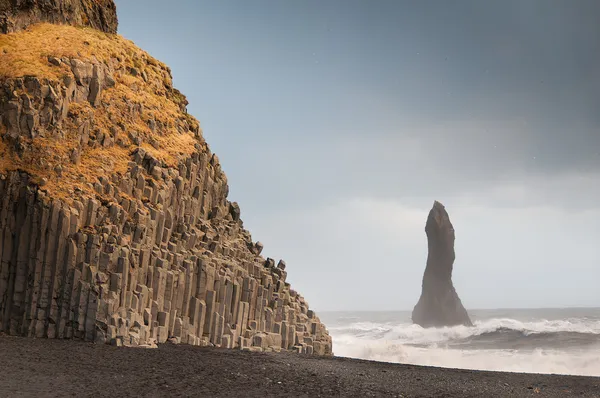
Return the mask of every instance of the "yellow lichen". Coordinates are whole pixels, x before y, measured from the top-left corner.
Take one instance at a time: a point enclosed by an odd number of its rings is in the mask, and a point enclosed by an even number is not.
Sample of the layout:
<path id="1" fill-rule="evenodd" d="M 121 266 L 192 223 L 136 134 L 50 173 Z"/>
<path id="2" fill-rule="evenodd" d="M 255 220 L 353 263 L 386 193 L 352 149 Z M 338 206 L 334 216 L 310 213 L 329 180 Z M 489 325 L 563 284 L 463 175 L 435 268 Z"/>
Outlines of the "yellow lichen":
<path id="1" fill-rule="evenodd" d="M 101 176 L 126 172 L 134 149 L 138 147 L 130 138 L 132 133 L 139 138 L 141 147 L 168 166 L 176 166 L 180 159 L 194 153 L 197 143 L 206 148 L 205 142 L 188 130 L 199 130 L 197 121 L 182 110 L 185 104 L 185 97 L 172 88 L 169 68 L 135 46 L 133 42 L 116 35 L 108 34 L 89 28 L 80 28 L 63 25 L 39 24 L 17 33 L 0 35 L 0 80 L 30 76 L 61 82 L 64 76 L 71 75 L 70 67 L 63 64 L 56 66 L 48 61 L 48 56 L 74 58 L 84 61 L 105 63 L 114 71 L 115 85 L 103 91 L 100 106 L 94 107 L 87 103 L 71 103 L 69 110 L 69 116 L 63 123 L 60 133 L 24 140 L 27 149 L 19 156 L 0 138 L 0 172 L 18 169 L 26 171 L 37 181 L 46 180 L 44 188 L 58 197 L 67 198 L 74 189 L 89 191 L 89 184 L 94 182 Z M 97 143 L 94 147 L 83 145 L 79 162 L 75 164 L 70 161 L 71 153 L 79 147 L 79 126 L 87 120 L 90 125 L 90 134 L 93 138 L 99 135 L 110 136 L 113 141 L 120 141 L 120 145 L 103 146 Z M 150 129 L 150 122 L 161 127 Z M 131 111 L 134 106 L 144 111 Z M 59 164 L 63 171 L 54 170 Z"/>
<path id="2" fill-rule="evenodd" d="M 57 25 L 44 23 L 31 26 L 27 30 L 0 36 L 0 77 L 41 76 L 49 78 L 57 78 L 61 76 L 60 69 L 48 63 L 47 56 L 77 58 L 83 60 L 92 60 L 94 56 L 100 61 L 118 57 L 126 64 L 134 66 L 134 59 L 147 63 L 150 59 L 152 64 L 166 71 L 167 67 L 136 46 L 133 42 L 118 35 L 108 34 L 92 28 L 81 28 L 65 25 Z"/>

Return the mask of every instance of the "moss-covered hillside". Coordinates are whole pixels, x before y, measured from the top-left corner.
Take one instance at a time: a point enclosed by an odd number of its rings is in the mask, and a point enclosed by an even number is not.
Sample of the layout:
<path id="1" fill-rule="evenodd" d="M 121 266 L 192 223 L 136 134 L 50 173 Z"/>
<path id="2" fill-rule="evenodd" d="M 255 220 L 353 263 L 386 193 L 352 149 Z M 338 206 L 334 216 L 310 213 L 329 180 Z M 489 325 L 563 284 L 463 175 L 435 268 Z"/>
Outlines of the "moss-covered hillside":
<path id="1" fill-rule="evenodd" d="M 24 31 L 0 36 L 0 81 L 3 89 L 0 93 L 4 103 L 10 104 L 25 98 L 35 102 L 35 94 L 27 91 L 33 81 L 44 90 L 43 103 L 32 104 L 31 121 L 16 120 L 16 124 L 33 123 L 30 134 L 19 134 L 19 143 L 0 140 L 0 171 L 19 169 L 27 172 L 54 194 L 67 198 L 75 189 L 86 190 L 100 175 L 125 172 L 133 150 L 141 147 L 172 168 L 181 157 L 192 153 L 197 145 L 205 145 L 200 133 L 198 122 L 184 111 L 187 101 L 183 95 L 173 87 L 169 68 L 135 46 L 132 42 L 117 35 L 108 34 L 89 28 L 80 28 L 64 25 L 38 24 Z M 78 101 L 72 95 L 75 90 L 86 85 L 85 79 L 93 79 L 93 71 L 78 80 L 76 62 L 91 65 L 100 65 L 105 69 L 104 88 L 95 104 L 88 101 Z M 56 106 L 67 107 L 59 110 L 68 114 L 61 123 L 43 120 L 43 113 Z M 90 131 L 86 146 L 81 140 L 82 125 Z M 0 134 L 5 135 L 9 133 L 7 125 L 14 122 L 5 120 L 1 127 Z M 54 97 L 62 97 L 59 105 Z"/>

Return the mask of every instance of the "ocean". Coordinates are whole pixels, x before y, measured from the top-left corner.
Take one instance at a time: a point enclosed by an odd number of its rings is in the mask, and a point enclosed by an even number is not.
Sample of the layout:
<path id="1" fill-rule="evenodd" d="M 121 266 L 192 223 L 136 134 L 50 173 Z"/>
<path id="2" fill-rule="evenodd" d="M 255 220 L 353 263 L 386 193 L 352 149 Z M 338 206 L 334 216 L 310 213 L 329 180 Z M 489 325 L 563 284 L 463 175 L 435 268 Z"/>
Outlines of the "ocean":
<path id="1" fill-rule="evenodd" d="M 411 311 L 377 312 L 320 312 L 319 316 L 328 328 L 333 340 L 334 355 L 380 361 L 454 368 L 535 373 L 600 376 L 600 308 L 569 308 L 565 309 L 522 309 L 468 310 L 474 326 L 470 327 L 461 326 L 425 329 L 411 323 Z"/>

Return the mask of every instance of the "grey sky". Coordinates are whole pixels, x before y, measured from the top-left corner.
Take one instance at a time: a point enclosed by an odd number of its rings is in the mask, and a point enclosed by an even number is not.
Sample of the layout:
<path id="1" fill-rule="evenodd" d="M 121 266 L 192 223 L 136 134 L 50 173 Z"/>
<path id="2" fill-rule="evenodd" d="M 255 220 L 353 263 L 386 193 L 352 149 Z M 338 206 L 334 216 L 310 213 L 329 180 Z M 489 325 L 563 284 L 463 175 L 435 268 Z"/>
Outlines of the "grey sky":
<path id="1" fill-rule="evenodd" d="M 466 308 L 574 306 L 600 306 L 600 4 L 596 1 L 471 1 L 329 0 L 278 1 L 274 0 L 200 1 L 117 0 L 120 33 L 172 67 L 175 84 L 190 100 L 189 111 L 199 119 L 212 150 L 219 155 L 230 184 L 230 199 L 240 202 L 244 224 L 265 246 L 265 254 L 288 261 L 289 279 L 315 309 L 411 309 L 418 300 L 426 256 L 425 220 L 434 198 L 445 204 L 456 229 L 457 247 L 454 280 Z"/>

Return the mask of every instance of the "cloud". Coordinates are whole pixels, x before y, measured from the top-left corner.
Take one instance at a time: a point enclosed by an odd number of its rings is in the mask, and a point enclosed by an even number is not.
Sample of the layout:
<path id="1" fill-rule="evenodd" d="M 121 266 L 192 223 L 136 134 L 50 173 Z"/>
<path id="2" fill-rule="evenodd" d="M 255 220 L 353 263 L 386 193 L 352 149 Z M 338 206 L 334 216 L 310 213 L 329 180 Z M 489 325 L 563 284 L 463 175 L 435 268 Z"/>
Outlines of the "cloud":
<path id="1" fill-rule="evenodd" d="M 289 280 L 319 310 L 412 309 L 420 294 L 420 286 L 427 255 L 427 244 L 424 226 L 432 201 L 423 201 L 418 207 L 398 200 L 369 197 L 355 197 L 308 209 L 304 206 L 257 217 L 243 215 L 247 225 L 251 225 L 254 238 L 266 242 L 265 254 L 276 258 L 283 257 L 289 264 Z M 445 203 L 457 232 L 454 280 L 459 294 L 468 308 L 580 305 L 594 305 L 598 299 L 596 281 L 600 276 L 600 252 L 598 248 L 600 209 L 594 208 L 578 211 L 541 203 L 525 207 L 497 207 L 492 200 L 479 201 L 456 198 Z M 536 196 L 526 186 L 495 189 L 500 193 L 518 189 L 525 196 Z"/>
<path id="2" fill-rule="evenodd" d="M 491 184 L 484 186 L 480 189 L 472 188 L 452 197 L 460 202 L 470 204 L 485 203 L 488 207 L 499 208 L 512 208 L 535 212 L 541 208 L 556 208 L 562 211 L 567 210 L 571 213 L 579 213 L 600 208 L 600 203 L 597 199 L 600 195 L 600 171 L 587 173 L 562 173 L 549 176 L 543 173 L 520 174 L 516 173 L 509 174 Z"/>
<path id="3" fill-rule="evenodd" d="M 563 158 L 553 160 L 554 155 L 535 150 L 530 140 L 531 131 L 518 121 L 487 124 L 479 121 L 406 126 L 393 131 L 360 134 L 355 130 L 322 132 L 323 139 L 308 139 L 291 144 L 284 142 L 261 143 L 262 147 L 251 150 L 233 141 L 230 146 L 239 147 L 240 151 L 235 151 L 238 161 L 244 158 L 244 167 L 234 169 L 228 159 L 223 159 L 231 183 L 233 199 L 243 195 L 242 206 L 269 212 L 275 208 L 305 205 L 311 207 L 346 198 L 365 197 L 398 200 L 413 205 L 437 199 L 444 201 L 459 197 L 463 200 L 488 201 L 498 206 L 530 206 L 542 203 L 576 209 L 599 206 L 596 198 L 600 197 L 600 169 L 593 158 L 577 158 L 577 154 L 565 153 Z M 269 191 L 256 190 L 257 181 Z"/>

